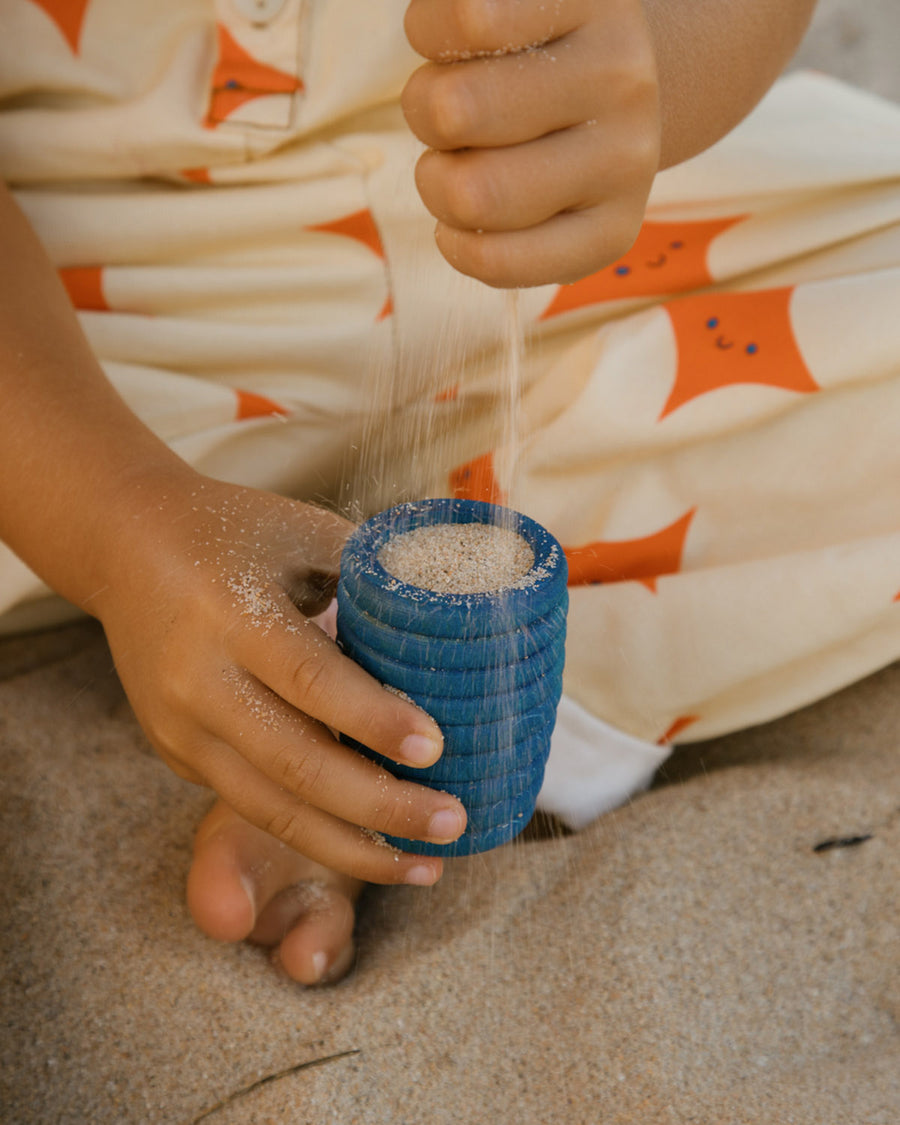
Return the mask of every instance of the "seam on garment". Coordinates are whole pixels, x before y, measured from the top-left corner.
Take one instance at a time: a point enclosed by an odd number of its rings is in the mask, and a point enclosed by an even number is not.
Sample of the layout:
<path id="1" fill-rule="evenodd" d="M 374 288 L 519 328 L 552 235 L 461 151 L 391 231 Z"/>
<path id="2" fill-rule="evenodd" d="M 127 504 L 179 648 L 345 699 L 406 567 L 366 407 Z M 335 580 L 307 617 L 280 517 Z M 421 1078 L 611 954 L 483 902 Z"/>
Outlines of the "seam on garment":
<path id="1" fill-rule="evenodd" d="M 292 34 L 293 48 L 290 68 L 286 68 L 265 54 L 255 55 L 241 44 L 241 33 L 254 28 L 252 21 L 238 18 L 225 0 L 219 0 L 215 9 L 215 30 L 218 38 L 223 30 L 235 43 L 237 47 L 259 65 L 260 80 L 259 87 L 236 78 L 234 88 L 227 82 L 220 86 L 214 84 L 215 73 L 222 59 L 221 41 L 217 43 L 216 59 L 210 81 L 205 121 L 208 127 L 217 130 L 222 129 L 231 134 L 239 130 L 244 136 L 245 162 L 255 159 L 253 137 L 268 138 L 279 133 L 288 138 L 295 123 L 299 99 L 305 95 L 304 79 L 308 37 L 306 33 L 310 0 L 290 0 L 293 10 L 274 19 L 273 28 L 281 21 L 286 26 L 278 33 L 286 37 Z M 255 120 L 251 109 L 250 119 L 232 118 L 230 114 L 243 108 L 240 103 L 227 112 L 215 117 L 216 99 L 232 87 L 238 97 L 242 92 L 248 94 L 246 104 L 251 105 L 258 98 L 271 109 L 274 104 L 272 99 L 287 99 L 282 119 L 277 121 Z M 267 84 L 273 71 L 283 75 L 288 83 L 293 80 L 299 85 L 289 90 L 270 89 Z"/>
<path id="2" fill-rule="evenodd" d="M 373 169 L 358 155 L 335 141 L 328 141 L 326 146 L 345 160 L 352 160 L 357 166 L 365 205 L 378 232 L 382 249 L 382 259 L 388 299 L 393 304 L 395 293 L 394 281 L 388 244 L 381 221 L 379 210 L 374 205 L 374 199 L 371 189 L 371 177 Z M 396 307 L 390 317 L 390 336 L 391 340 L 390 361 L 392 365 L 396 363 L 399 352 Z"/>

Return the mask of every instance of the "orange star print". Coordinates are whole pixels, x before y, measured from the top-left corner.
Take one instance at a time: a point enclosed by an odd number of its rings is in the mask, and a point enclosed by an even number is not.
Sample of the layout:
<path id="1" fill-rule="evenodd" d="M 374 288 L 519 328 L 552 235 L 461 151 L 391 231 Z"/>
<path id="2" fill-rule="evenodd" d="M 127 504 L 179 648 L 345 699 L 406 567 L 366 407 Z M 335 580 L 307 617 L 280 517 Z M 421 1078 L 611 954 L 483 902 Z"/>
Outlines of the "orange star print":
<path id="1" fill-rule="evenodd" d="M 212 89 L 210 105 L 205 123 L 207 127 L 214 127 L 247 102 L 259 96 L 280 93 L 291 94 L 303 89 L 303 82 L 298 77 L 259 62 L 238 44 L 223 24 L 218 24 L 218 59 L 212 78 Z"/>
<path id="2" fill-rule="evenodd" d="M 202 167 L 196 167 L 183 170 L 181 174 L 189 181 L 200 184 L 208 184 L 212 183 L 209 169 Z"/>
<path id="3" fill-rule="evenodd" d="M 102 267 L 62 267 L 58 272 L 74 308 L 83 311 L 110 311 L 103 288 Z"/>
<path id="4" fill-rule="evenodd" d="M 308 230 L 340 235 L 354 239 L 363 244 L 381 259 L 385 260 L 385 252 L 379 231 L 371 212 L 366 208 L 332 221 L 307 227 Z M 389 293 L 376 319 L 383 320 L 393 312 L 393 302 Z"/>
<path id="5" fill-rule="evenodd" d="M 580 547 L 564 548 L 569 570 L 568 585 L 575 586 L 637 580 L 656 593 L 656 579 L 660 576 L 679 572 L 686 537 L 696 509 L 691 509 L 672 524 L 649 536 L 627 540 L 596 541 Z"/>
<path id="6" fill-rule="evenodd" d="M 33 0 L 33 2 L 43 9 L 56 24 L 74 54 L 79 54 L 80 40 L 84 19 L 90 0 Z"/>
<path id="7" fill-rule="evenodd" d="M 759 384 L 799 393 L 811 393 L 820 389 L 810 373 L 794 338 L 790 315 L 791 287 L 743 293 L 710 293 L 687 297 L 668 303 L 665 308 L 674 329 L 677 347 L 677 368 L 675 382 L 660 415 L 660 420 L 697 397 L 735 384 Z"/>
<path id="8" fill-rule="evenodd" d="M 493 453 L 489 452 L 455 469 L 450 475 L 450 487 L 454 498 L 475 500 L 504 505 L 507 499 L 494 474 Z"/>
<path id="9" fill-rule="evenodd" d="M 576 309 L 607 301 L 675 293 L 705 287 L 713 283 L 707 263 L 708 248 L 715 237 L 742 220 L 744 215 L 716 220 L 670 223 L 645 222 L 629 253 L 610 266 L 570 285 L 560 287 L 550 304 L 541 315 L 542 320 Z"/>
<path id="10" fill-rule="evenodd" d="M 382 260 L 385 256 L 380 234 L 371 213 L 368 209 L 363 209 L 330 222 L 308 226 L 309 230 L 337 234 L 356 239 L 367 247 Z"/>
<path id="11" fill-rule="evenodd" d="M 698 721 L 699 716 L 693 715 L 685 715 L 677 718 L 657 741 L 657 745 L 666 745 L 674 741 L 677 736 L 685 729 L 689 726 Z"/>
<path id="12" fill-rule="evenodd" d="M 286 415 L 291 412 L 285 407 L 264 396 L 251 392 L 236 389 L 235 393 L 237 401 L 235 418 L 240 421 L 253 418 L 270 417 L 277 415 Z"/>

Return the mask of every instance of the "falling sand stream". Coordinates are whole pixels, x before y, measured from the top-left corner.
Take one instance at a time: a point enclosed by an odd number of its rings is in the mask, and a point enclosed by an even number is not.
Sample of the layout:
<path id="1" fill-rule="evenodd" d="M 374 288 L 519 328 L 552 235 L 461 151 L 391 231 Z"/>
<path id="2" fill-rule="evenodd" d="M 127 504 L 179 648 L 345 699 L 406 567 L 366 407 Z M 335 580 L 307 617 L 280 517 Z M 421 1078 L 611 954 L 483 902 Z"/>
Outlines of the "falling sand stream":
<path id="1" fill-rule="evenodd" d="M 386 371 L 380 363 L 370 374 L 370 417 L 366 420 L 350 489 L 357 506 L 349 513 L 357 520 L 396 503 L 426 495 L 448 495 L 450 470 L 455 464 L 451 442 L 440 428 L 445 406 L 440 390 L 457 385 L 461 372 L 448 370 L 443 355 L 464 356 L 483 388 L 485 366 L 492 375 L 490 382 L 496 389 L 488 446 L 470 451 L 475 457 L 491 452 L 503 502 L 515 507 L 523 437 L 520 406 L 522 397 L 524 338 L 520 292 L 508 289 L 503 295 L 493 351 L 488 356 L 466 355 L 462 324 L 451 308 L 447 321 L 439 326 L 428 357 L 418 359 L 422 366 L 433 364 L 425 374 L 433 383 L 423 396 L 429 405 L 418 412 L 409 412 L 403 382 L 408 357 L 400 351 L 396 356 L 397 367 Z M 445 879 L 461 880 L 472 909 L 479 915 L 476 925 L 501 914 L 502 889 L 490 879 L 482 882 L 490 867 L 486 856 L 476 855 L 445 860 Z M 399 899 L 388 889 L 374 889 L 368 900 L 377 904 L 373 909 L 389 912 L 403 904 L 410 956 L 415 956 L 418 918 L 424 919 L 431 909 L 429 892 Z M 399 454 L 405 461 L 397 470 L 391 462 L 392 451 L 385 451 L 383 436 L 387 421 L 403 410 L 410 438 Z M 516 838 L 508 844 L 517 863 L 530 868 L 541 863 L 541 845 Z M 510 951 L 495 947 L 495 939 L 487 936 L 479 954 L 487 978 Z M 498 1043 L 503 1041 L 503 1013 L 479 1013 L 480 1033 Z M 423 481 L 422 492 L 392 492 L 388 484 L 394 479 Z M 519 927 L 527 934 L 532 921 L 524 914 L 519 920 Z M 510 775 L 516 773 L 515 747 L 507 767 Z M 510 536 L 510 552 L 516 551 L 515 536 Z M 519 627 L 516 621 L 510 621 L 510 630 Z"/>

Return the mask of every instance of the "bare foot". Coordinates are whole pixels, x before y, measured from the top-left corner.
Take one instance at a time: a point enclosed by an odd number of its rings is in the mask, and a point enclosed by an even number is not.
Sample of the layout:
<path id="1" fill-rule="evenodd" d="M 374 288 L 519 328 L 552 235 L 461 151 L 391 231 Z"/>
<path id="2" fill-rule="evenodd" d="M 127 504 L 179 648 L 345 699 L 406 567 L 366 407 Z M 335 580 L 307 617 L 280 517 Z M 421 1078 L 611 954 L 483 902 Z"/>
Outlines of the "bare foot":
<path id="1" fill-rule="evenodd" d="M 364 884 L 348 876 L 330 870 L 306 858 L 244 820 L 219 800 L 198 828 L 187 890 L 188 908 L 201 931 L 218 940 L 236 942 L 244 939 L 274 948 L 276 959 L 292 979 L 308 985 L 333 982 L 345 975 L 354 962 L 354 905 Z"/>

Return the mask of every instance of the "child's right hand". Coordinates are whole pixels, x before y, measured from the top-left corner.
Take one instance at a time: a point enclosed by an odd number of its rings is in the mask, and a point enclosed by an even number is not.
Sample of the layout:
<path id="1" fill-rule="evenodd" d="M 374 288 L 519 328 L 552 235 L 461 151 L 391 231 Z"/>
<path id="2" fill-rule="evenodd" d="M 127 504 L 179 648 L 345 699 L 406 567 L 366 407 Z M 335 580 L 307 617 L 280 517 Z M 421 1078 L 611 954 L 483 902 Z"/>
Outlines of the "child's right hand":
<path id="1" fill-rule="evenodd" d="M 424 204 L 438 220 L 435 235 L 439 249 L 454 267 L 491 285 L 508 287 L 570 282 L 607 266 L 627 251 L 637 235 L 655 174 L 702 151 L 732 129 L 768 90 L 802 36 L 816 0 L 703 2 L 650 0 L 409 0 L 404 26 L 411 46 L 427 61 L 410 77 L 401 99 L 410 129 L 428 148 L 417 165 L 416 180 Z"/>
<path id="2" fill-rule="evenodd" d="M 503 287 L 569 282 L 603 267 L 627 251 L 638 233 L 651 185 L 659 165 L 662 127 L 655 45 L 643 0 L 464 0 L 410 0 L 404 24 L 411 46 L 428 61 L 410 77 L 401 101 L 410 129 L 428 148 L 417 164 L 416 181 L 422 200 L 438 221 L 435 232 L 438 248 L 454 267 L 489 284 Z"/>
<path id="3" fill-rule="evenodd" d="M 128 497 L 132 528 L 120 519 L 116 557 L 91 608 L 104 624 L 119 675 L 146 734 L 163 759 L 182 777 L 210 786 L 242 816 L 302 854 L 326 866 L 374 883 L 432 883 L 440 876 L 441 859 L 399 853 L 380 842 L 376 832 L 448 843 L 465 829 L 465 813 L 456 798 L 393 777 L 336 739 L 329 728 L 340 730 L 392 759 L 418 765 L 432 764 L 442 749 L 440 730 L 425 713 L 387 691 L 348 658 L 310 617 L 328 606 L 336 577 L 340 550 L 352 524 L 309 505 L 203 478 L 186 468 L 176 481 Z"/>

